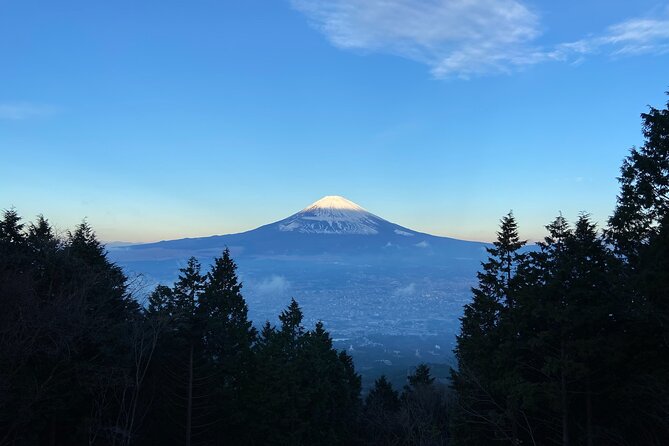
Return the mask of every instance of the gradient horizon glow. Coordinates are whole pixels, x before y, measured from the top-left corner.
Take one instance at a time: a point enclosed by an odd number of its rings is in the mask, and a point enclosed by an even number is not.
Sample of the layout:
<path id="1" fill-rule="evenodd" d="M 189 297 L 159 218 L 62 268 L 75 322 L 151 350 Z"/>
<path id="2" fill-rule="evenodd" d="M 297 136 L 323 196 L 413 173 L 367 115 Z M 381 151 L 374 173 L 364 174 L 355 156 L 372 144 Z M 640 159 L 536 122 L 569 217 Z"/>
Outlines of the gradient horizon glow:
<path id="1" fill-rule="evenodd" d="M 663 108 L 669 86 L 669 4 L 657 1 L 590 1 L 575 3 L 518 0 L 295 0 L 226 2 L 214 1 L 20 1 L 0 1 L 0 160 L 0 210 L 14 206 L 27 221 L 42 213 L 60 230 L 70 229 L 86 217 L 102 240 L 140 242 L 238 232 L 279 220 L 328 195 L 341 195 L 381 217 L 418 231 L 472 240 L 492 241 L 501 216 L 513 209 L 523 237 L 534 241 L 544 236 L 544 226 L 560 212 L 573 222 L 580 212 L 589 212 L 602 227 L 614 208 L 620 164 L 631 146 L 643 144 L 639 116 L 650 105 Z"/>

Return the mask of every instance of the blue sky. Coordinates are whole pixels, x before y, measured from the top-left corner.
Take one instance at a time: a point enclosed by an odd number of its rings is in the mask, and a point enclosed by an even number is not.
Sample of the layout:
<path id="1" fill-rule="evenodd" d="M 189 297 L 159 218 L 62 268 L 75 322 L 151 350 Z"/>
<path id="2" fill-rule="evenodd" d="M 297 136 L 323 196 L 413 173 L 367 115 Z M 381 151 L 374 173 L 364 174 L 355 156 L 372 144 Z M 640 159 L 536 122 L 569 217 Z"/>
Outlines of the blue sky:
<path id="1" fill-rule="evenodd" d="M 393 222 L 429 233 L 481 240 L 493 239 L 499 217 L 513 208 L 525 238 L 542 238 L 544 225 L 560 212 L 572 219 L 585 210 L 603 225 L 614 206 L 619 165 L 631 146 L 642 144 L 639 114 L 650 106 L 663 107 L 669 87 L 669 3 L 653 1 L 399 0 L 89 1 L 0 0 L 0 208 L 14 207 L 28 219 L 41 212 L 63 231 L 86 217 L 104 240 L 145 241 L 236 232 L 281 219 L 325 195 L 342 195 Z"/>

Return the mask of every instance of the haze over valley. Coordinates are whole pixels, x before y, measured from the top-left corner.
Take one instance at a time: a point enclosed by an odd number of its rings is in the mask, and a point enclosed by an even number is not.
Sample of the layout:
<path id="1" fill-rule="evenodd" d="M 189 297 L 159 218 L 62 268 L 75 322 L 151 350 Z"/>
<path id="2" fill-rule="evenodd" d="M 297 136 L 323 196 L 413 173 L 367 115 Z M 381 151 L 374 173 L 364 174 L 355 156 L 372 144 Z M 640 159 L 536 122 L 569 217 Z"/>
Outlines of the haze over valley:
<path id="1" fill-rule="evenodd" d="M 339 196 L 326 196 L 285 219 L 243 233 L 125 246 L 108 246 L 110 257 L 150 290 L 158 283 L 171 285 L 190 256 L 195 256 L 206 266 L 228 246 L 239 267 L 239 275 L 244 285 L 243 292 L 249 306 L 249 317 L 258 327 L 268 319 L 276 324 L 276 317 L 294 296 L 303 308 L 307 326 L 321 320 L 332 334 L 338 348 L 348 350 L 357 361 L 367 385 L 380 373 L 387 373 L 400 385 L 407 371 L 419 360 L 443 365 L 440 376 L 446 378 L 447 366 L 453 363 L 452 351 L 463 307 L 470 298 L 470 289 L 476 282 L 476 273 L 487 254 L 485 248 L 487 244 L 425 234 L 390 222 Z"/>

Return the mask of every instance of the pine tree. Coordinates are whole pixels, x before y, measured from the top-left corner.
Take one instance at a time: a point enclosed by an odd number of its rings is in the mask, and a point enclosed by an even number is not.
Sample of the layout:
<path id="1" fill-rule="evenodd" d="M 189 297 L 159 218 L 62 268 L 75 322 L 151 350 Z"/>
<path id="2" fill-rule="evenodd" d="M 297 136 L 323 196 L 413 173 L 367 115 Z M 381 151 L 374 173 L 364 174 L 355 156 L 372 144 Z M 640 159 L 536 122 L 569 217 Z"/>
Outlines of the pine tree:
<path id="1" fill-rule="evenodd" d="M 434 380 L 430 373 L 430 369 L 428 365 L 424 363 L 420 363 L 417 367 L 415 371 L 407 377 L 408 383 L 407 389 L 410 390 L 420 386 L 429 386 L 433 384 Z"/>
<path id="2" fill-rule="evenodd" d="M 197 258 L 191 257 L 184 268 L 180 268 L 180 274 L 171 291 L 167 292 L 164 288 L 158 288 L 152 297 L 156 305 L 152 308 L 164 308 L 172 312 L 168 335 L 164 339 L 162 348 L 163 356 L 164 384 L 169 391 L 167 404 L 171 409 L 167 415 L 175 422 L 166 426 L 167 433 L 179 428 L 171 435 L 183 438 L 187 446 L 191 444 L 193 437 L 202 432 L 198 427 L 209 423 L 209 415 L 206 410 L 210 393 L 208 387 L 208 374 L 207 363 L 203 354 L 203 335 L 205 320 L 201 305 L 201 295 L 205 285 L 205 278 L 201 273 L 201 266 Z"/>
<path id="3" fill-rule="evenodd" d="M 619 178 L 621 189 L 614 214 L 609 221 L 608 236 L 620 254 L 626 257 L 634 266 L 644 246 L 648 244 L 653 236 L 658 234 L 659 226 L 669 211 L 669 137 L 669 101 L 666 108 L 658 109 L 651 107 L 648 113 L 641 113 L 643 133 L 646 140 L 641 148 L 632 148 L 628 157 L 624 160 Z"/>
<path id="4" fill-rule="evenodd" d="M 359 415 L 362 403 L 360 395 L 361 391 L 361 376 L 357 373 L 355 369 L 353 357 L 343 350 L 338 353 L 339 360 L 343 368 L 343 377 L 339 378 L 342 383 L 343 389 L 339 397 L 343 401 L 342 405 L 346 408 L 343 411 L 347 418 L 346 422 L 352 425 Z"/>
<path id="5" fill-rule="evenodd" d="M 253 347 L 254 360 L 253 383 L 251 390 L 252 415 L 255 425 L 251 432 L 254 443 L 280 444 L 284 441 L 287 427 L 284 423 L 285 419 L 282 415 L 284 411 L 288 410 L 291 399 L 290 394 L 294 389 L 288 380 L 292 377 L 291 370 L 287 367 L 288 363 L 281 339 L 276 328 L 267 321 L 262 328 Z"/>
<path id="6" fill-rule="evenodd" d="M 285 338 L 286 348 L 291 349 L 295 349 L 299 348 L 299 343 L 304 333 L 304 328 L 302 325 L 303 313 L 295 299 L 292 299 L 287 309 L 278 316 L 281 323 L 280 333 Z"/>
<path id="7" fill-rule="evenodd" d="M 627 336 L 625 363 L 623 369 L 628 377 L 623 393 L 619 398 L 627 404 L 626 411 L 632 415 L 625 419 L 628 430 L 627 435 L 642 439 L 648 445 L 669 444 L 669 354 L 669 214 L 665 216 L 658 229 L 658 234 L 652 237 L 639 259 L 638 267 L 633 278 L 633 288 L 626 303 L 628 308 L 633 309 L 623 327 Z"/>
<path id="8" fill-rule="evenodd" d="M 302 377 L 298 365 L 298 358 L 305 339 L 305 332 L 302 324 L 303 314 L 296 301 L 292 298 L 289 306 L 279 315 L 280 327 L 276 329 L 268 322 L 264 325 L 258 337 L 258 341 L 253 348 L 256 363 L 253 391 L 253 402 L 256 424 L 253 431 L 254 442 L 270 444 L 298 444 L 305 433 L 305 423 L 302 419 L 301 409 L 304 405 L 305 395 L 300 386 Z"/>
<path id="9" fill-rule="evenodd" d="M 391 411 L 395 411 L 399 409 L 400 403 L 399 395 L 397 391 L 393 389 L 392 384 L 387 379 L 385 375 L 380 375 L 382 376 L 375 380 L 374 386 L 367 396 L 365 402 L 366 406 L 376 406 L 383 410 Z"/>
<path id="10" fill-rule="evenodd" d="M 630 405 L 630 412 L 637 415 L 643 406 L 645 417 L 628 418 L 630 435 L 645 439 L 649 445 L 669 442 L 669 422 L 666 417 L 669 395 L 669 337 L 669 270 L 666 266 L 667 242 L 667 230 L 669 219 L 669 102 L 664 109 L 650 108 L 649 112 L 641 115 L 645 141 L 641 148 L 632 148 L 621 169 L 620 190 L 615 211 L 609 222 L 607 237 L 626 264 L 623 272 L 626 282 L 628 317 L 623 329 L 627 334 L 628 362 L 636 365 L 630 372 L 630 377 L 625 399 Z"/>
<path id="11" fill-rule="evenodd" d="M 216 260 L 208 274 L 203 277 L 198 260 L 190 258 L 173 287 L 159 285 L 149 297 L 147 309 L 141 309 L 127 290 L 126 278 L 121 269 L 108 260 L 104 246 L 98 241 L 92 228 L 84 221 L 62 241 L 55 236 L 47 220 L 41 216 L 25 228 L 16 212 L 10 212 L 7 219 L 0 220 L 0 298 L 4 306 L 0 316 L 0 444 L 171 444 L 353 444 L 360 403 L 360 378 L 349 355 L 334 350 L 332 339 L 321 322 L 307 332 L 302 325 L 303 314 L 295 299 L 280 316 L 281 325 L 278 330 L 267 323 L 258 337 L 249 320 L 235 265 L 227 250 Z"/>
<path id="12" fill-rule="evenodd" d="M 344 385 L 344 368 L 332 346 L 332 339 L 319 320 L 314 329 L 305 333 L 304 341 L 298 353 L 297 372 L 299 381 L 298 385 L 301 397 L 298 401 L 298 409 L 299 417 L 303 425 L 303 441 L 308 444 L 316 442 L 323 444 L 337 444 L 345 439 L 339 437 L 345 427 L 343 423 L 345 419 L 343 411 L 351 409 L 345 405 L 348 392 Z"/>
<path id="13" fill-rule="evenodd" d="M 643 116 L 646 141 L 642 148 L 632 150 L 622 167 L 621 192 L 604 241 L 587 214 L 581 215 L 572 230 L 564 217 L 558 216 L 547 228 L 549 233 L 537 251 L 518 261 L 514 270 L 503 267 L 510 257 L 499 256 L 485 265 L 472 303 L 466 308 L 456 352 L 460 367 L 452 376 L 461 406 L 452 425 L 457 444 L 487 444 L 500 440 L 513 444 L 638 444 L 659 445 L 669 442 L 669 335 L 669 288 L 667 226 L 669 221 L 669 109 L 652 109 Z"/>
<path id="14" fill-rule="evenodd" d="M 612 316 L 620 311 L 618 295 L 615 291 L 615 258 L 602 241 L 588 215 L 583 213 L 572 230 L 561 215 L 547 227 L 549 234 L 540 246 L 541 251 L 535 254 L 533 265 L 536 281 L 522 298 L 522 323 L 521 333 L 526 351 L 523 374 L 533 392 L 525 396 L 533 405 L 527 404 L 528 410 L 534 414 L 533 433 L 539 437 L 553 431 L 561 433 L 553 439 L 564 445 L 585 440 L 593 442 L 593 387 L 598 385 L 598 392 L 607 386 L 606 379 L 595 372 L 611 361 L 612 353 L 607 341 L 613 340 L 614 329 Z M 577 420 L 583 420 L 582 427 L 576 427 Z"/>
<path id="15" fill-rule="evenodd" d="M 587 214 L 582 214 L 572 230 L 564 217 L 559 216 L 547 227 L 549 234 L 540 246 L 540 251 L 532 253 L 530 262 L 522 270 L 522 286 L 517 293 L 515 306 L 511 312 L 515 330 L 512 335 L 504 334 L 505 338 L 510 337 L 517 346 L 514 359 L 518 365 L 512 382 L 503 383 L 502 389 L 517 402 L 515 406 L 517 425 L 516 436 L 523 441 L 590 444 L 597 443 L 596 433 L 606 424 L 612 425 L 616 410 L 608 410 L 614 403 L 609 397 L 621 384 L 620 373 L 623 355 L 618 352 L 622 345 L 620 320 L 625 319 L 625 306 L 622 299 L 620 263 L 601 238 Z M 619 370 L 615 374 L 608 370 Z"/>
<path id="16" fill-rule="evenodd" d="M 21 218 L 15 209 L 4 210 L 3 218 L 0 222 L 0 240 L 6 243 L 22 243 L 24 239 L 23 229 L 25 224 L 21 223 Z"/>
<path id="17" fill-rule="evenodd" d="M 401 409 L 399 415 L 399 423 L 404 444 L 445 444 L 448 438 L 448 419 L 447 415 L 448 409 L 445 388 L 437 384 L 431 375 L 429 366 L 423 363 L 418 365 L 415 371 L 407 377 L 408 383 L 405 387 L 401 397 Z"/>
<path id="18" fill-rule="evenodd" d="M 364 437 L 364 444 L 375 445 L 400 444 L 402 436 L 402 430 L 400 424 L 399 416 L 401 407 L 401 402 L 399 394 L 388 380 L 385 375 L 383 375 L 375 380 L 374 386 L 367 395 L 362 415 L 362 430 Z"/>
<path id="19" fill-rule="evenodd" d="M 206 277 L 206 281 L 201 298 L 201 305 L 206 321 L 204 336 L 207 351 L 214 361 L 225 367 L 235 368 L 235 364 L 242 364 L 247 358 L 256 335 L 256 331 L 248 319 L 248 308 L 241 292 L 242 285 L 238 280 L 236 273 L 237 266 L 230 256 L 230 251 L 226 247 L 222 256 L 214 259 L 214 264 Z"/>
<path id="20" fill-rule="evenodd" d="M 248 309 L 241 292 L 242 285 L 238 280 L 236 273 L 237 266 L 226 247 L 221 257 L 215 258 L 212 266 L 206 277 L 206 283 L 200 298 L 201 313 L 204 319 L 203 342 L 203 350 L 210 367 L 210 373 L 215 374 L 216 378 L 211 386 L 212 398 L 216 407 L 215 423 L 222 442 L 229 442 L 232 437 L 240 441 L 252 427 L 249 423 L 248 395 L 252 370 L 252 354 L 251 349 L 257 333 L 248 319 Z"/>
<path id="21" fill-rule="evenodd" d="M 488 351 L 493 351 L 497 342 L 493 333 L 499 326 L 501 316 L 505 309 L 513 306 L 513 294 L 514 280 L 516 271 L 524 261 L 525 257 L 519 250 L 526 242 L 519 239 L 515 218 L 511 212 L 501 219 L 500 230 L 492 247 L 487 248 L 489 256 L 487 262 L 483 263 L 483 271 L 478 273 L 478 286 L 472 290 L 473 294 L 472 303 L 465 306 L 460 335 L 457 338 L 456 354 L 458 358 L 460 368 L 467 368 L 472 373 L 478 373 L 476 369 L 481 350 Z"/>
<path id="22" fill-rule="evenodd" d="M 125 409 L 118 399 L 125 391 L 133 366 L 130 357 L 129 329 L 140 317 L 138 306 L 128 293 L 124 273 L 107 259 L 104 248 L 87 225 L 80 225 L 67 239 L 61 240 L 56 237 L 46 219 L 41 216 L 25 230 L 16 213 L 11 211 L 0 223 L 3 235 L 0 239 L 0 299 L 4 303 L 0 323 L 0 391 L 12 389 L 0 397 L 0 442 L 36 441 L 40 438 L 49 438 L 52 444 L 84 443 L 94 438 L 111 443 L 126 435 L 118 415 Z"/>
<path id="23" fill-rule="evenodd" d="M 0 266 L 6 264 L 6 269 L 15 268 L 19 269 L 22 267 L 27 267 L 27 263 L 31 261 L 29 253 L 27 249 L 24 229 L 25 225 L 16 210 L 12 208 L 4 211 L 0 220 Z"/>
<path id="24" fill-rule="evenodd" d="M 568 241 L 567 246 L 571 268 L 569 294 L 565 322 L 569 327 L 567 344 L 572 356 L 572 386 L 577 390 L 570 395 L 577 419 L 584 420 L 575 430 L 578 437 L 590 446 L 601 440 L 595 437 L 599 427 L 606 418 L 607 409 L 614 404 L 608 396 L 623 384 L 615 375 L 600 372 L 605 369 L 614 370 L 625 366 L 618 350 L 624 343 L 619 319 L 624 318 L 626 308 L 621 280 L 621 264 L 599 235 L 596 226 L 587 214 L 581 214 L 575 225 L 573 235 Z"/>
<path id="25" fill-rule="evenodd" d="M 42 215 L 38 215 L 36 222 L 29 225 L 26 241 L 36 255 L 43 258 L 53 252 L 58 247 L 59 243 L 54 234 L 51 226 L 46 218 Z"/>
<path id="26" fill-rule="evenodd" d="M 344 352 L 338 352 L 334 349 L 331 338 L 321 321 L 317 323 L 313 330 L 306 331 L 302 325 L 303 313 L 296 301 L 292 299 L 288 307 L 279 316 L 280 326 L 277 330 L 268 322 L 264 325 L 253 348 L 256 363 L 253 391 L 253 406 L 255 411 L 254 442 L 266 444 L 322 444 L 327 445 L 352 444 L 360 403 L 360 377 L 355 371 L 351 357 Z"/>
<path id="27" fill-rule="evenodd" d="M 515 434 L 515 415 L 513 399 L 504 395 L 498 388 L 507 381 L 513 381 L 516 373 L 514 358 L 517 347 L 512 335 L 516 329 L 512 311 L 515 307 L 517 290 L 520 284 L 516 273 L 524 267 L 525 255 L 519 251 L 526 244 L 518 236 L 517 224 L 513 215 L 510 211 L 502 220 L 493 247 L 487 248 L 489 258 L 483 265 L 483 271 L 478 274 L 478 286 L 473 289 L 473 299 L 471 304 L 466 305 L 461 320 L 461 332 L 456 338 L 455 352 L 459 370 L 451 372 L 454 389 L 458 395 L 461 407 L 459 425 L 462 430 L 461 437 L 466 437 L 465 431 L 470 431 L 472 443 L 482 443 L 485 438 L 512 438 Z"/>
<path id="28" fill-rule="evenodd" d="M 152 316 L 164 318 L 173 318 L 175 315 L 175 299 L 173 291 L 171 288 L 164 285 L 158 285 L 150 295 L 149 294 L 147 309 L 147 313 Z"/>
<path id="29" fill-rule="evenodd" d="M 175 310 L 177 319 L 184 329 L 191 332 L 192 337 L 198 337 L 202 328 L 199 319 L 199 302 L 200 296 L 204 287 L 205 278 L 201 273 L 201 263 L 194 257 L 190 257 L 185 267 L 180 269 L 180 275 L 173 288 Z"/>

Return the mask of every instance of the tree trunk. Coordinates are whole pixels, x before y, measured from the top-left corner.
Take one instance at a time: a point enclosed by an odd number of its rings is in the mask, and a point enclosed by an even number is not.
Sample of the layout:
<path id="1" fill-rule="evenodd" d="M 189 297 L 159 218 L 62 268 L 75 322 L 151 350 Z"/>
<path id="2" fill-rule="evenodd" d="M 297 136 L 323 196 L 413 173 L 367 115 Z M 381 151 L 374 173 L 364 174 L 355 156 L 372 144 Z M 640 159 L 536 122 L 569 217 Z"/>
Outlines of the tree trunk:
<path id="1" fill-rule="evenodd" d="M 56 424 L 55 419 L 52 418 L 52 419 L 49 424 L 49 444 L 50 446 L 54 446 L 56 443 Z"/>
<path id="2" fill-rule="evenodd" d="M 592 420 L 592 395 L 590 383 L 590 378 L 589 375 L 586 379 L 586 426 L 587 446 L 593 446 L 594 442 L 593 443 Z"/>
<path id="3" fill-rule="evenodd" d="M 561 343 L 561 365 L 560 388 L 562 411 L 562 442 L 563 446 L 569 446 L 568 404 L 567 391 L 565 367 L 566 367 L 565 363 L 564 342 L 563 340 Z"/>
<path id="4" fill-rule="evenodd" d="M 192 415 L 192 411 L 193 377 L 193 351 L 194 347 L 191 341 L 189 353 L 188 385 L 187 408 L 186 435 L 186 446 L 190 446 L 191 444 Z"/>

